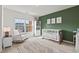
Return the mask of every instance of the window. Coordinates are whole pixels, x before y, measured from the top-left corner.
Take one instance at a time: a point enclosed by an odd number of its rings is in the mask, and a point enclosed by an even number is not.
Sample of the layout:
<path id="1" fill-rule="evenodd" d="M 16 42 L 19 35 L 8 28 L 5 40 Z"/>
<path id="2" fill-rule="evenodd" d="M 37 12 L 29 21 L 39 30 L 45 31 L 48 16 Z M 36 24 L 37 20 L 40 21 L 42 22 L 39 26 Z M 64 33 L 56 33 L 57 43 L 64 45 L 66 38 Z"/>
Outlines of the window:
<path id="1" fill-rule="evenodd" d="M 25 20 L 23 19 L 15 19 L 15 29 L 19 30 L 20 32 L 24 32 L 25 31 L 24 28 Z"/>
<path id="2" fill-rule="evenodd" d="M 27 20 L 23 19 L 15 19 L 15 29 L 19 30 L 19 32 L 32 32 L 32 21 Z"/>
<path id="3" fill-rule="evenodd" d="M 25 25 L 26 30 L 25 28 L 26 32 L 28 32 L 29 28 L 28 30 L 29 26 L 29 22 L 30 21 L 26 20 Z"/>

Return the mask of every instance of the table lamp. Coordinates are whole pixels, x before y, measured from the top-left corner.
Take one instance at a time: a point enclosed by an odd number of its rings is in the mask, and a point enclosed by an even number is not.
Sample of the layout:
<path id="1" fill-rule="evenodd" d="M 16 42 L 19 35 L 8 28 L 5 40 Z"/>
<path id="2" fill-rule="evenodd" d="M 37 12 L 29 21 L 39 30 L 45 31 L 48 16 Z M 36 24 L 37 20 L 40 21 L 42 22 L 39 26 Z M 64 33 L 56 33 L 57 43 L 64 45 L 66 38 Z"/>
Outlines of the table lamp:
<path id="1" fill-rule="evenodd" d="M 11 31 L 10 27 L 4 27 L 3 30 L 5 34 L 5 37 L 9 37 L 10 35 L 10 31 Z"/>

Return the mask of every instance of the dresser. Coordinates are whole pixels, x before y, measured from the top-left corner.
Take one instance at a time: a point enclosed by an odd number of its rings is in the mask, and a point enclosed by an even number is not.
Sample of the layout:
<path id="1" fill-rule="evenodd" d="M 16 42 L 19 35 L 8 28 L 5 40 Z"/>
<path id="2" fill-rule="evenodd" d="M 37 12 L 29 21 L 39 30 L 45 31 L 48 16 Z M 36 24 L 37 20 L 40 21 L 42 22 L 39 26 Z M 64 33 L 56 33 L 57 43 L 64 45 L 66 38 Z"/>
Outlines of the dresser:
<path id="1" fill-rule="evenodd" d="M 3 40 L 3 45 L 2 43 L 3 48 L 5 48 L 11 46 L 12 46 L 12 37 L 4 37 Z"/>
<path id="2" fill-rule="evenodd" d="M 2 38 L 0 36 L 0 53 L 2 50 Z"/>
<path id="3" fill-rule="evenodd" d="M 76 38 L 75 49 L 76 52 L 79 52 L 79 32 L 76 33 Z"/>
<path id="4" fill-rule="evenodd" d="M 60 45 L 63 40 L 63 36 L 62 31 L 61 29 L 42 29 L 42 37 L 45 39 L 47 39 L 59 42 Z"/>

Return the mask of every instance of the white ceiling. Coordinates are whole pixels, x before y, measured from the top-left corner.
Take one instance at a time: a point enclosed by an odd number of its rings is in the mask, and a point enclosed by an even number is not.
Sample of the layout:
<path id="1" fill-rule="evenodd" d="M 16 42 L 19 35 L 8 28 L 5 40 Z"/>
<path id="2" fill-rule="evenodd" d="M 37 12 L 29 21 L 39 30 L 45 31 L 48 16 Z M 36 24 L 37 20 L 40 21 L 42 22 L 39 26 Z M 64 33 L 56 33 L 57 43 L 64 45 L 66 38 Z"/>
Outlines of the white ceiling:
<path id="1" fill-rule="evenodd" d="M 76 5 L 6 5 L 3 7 L 10 9 L 24 13 L 29 14 L 35 16 L 41 16 L 55 12 L 65 9 L 75 6 Z"/>

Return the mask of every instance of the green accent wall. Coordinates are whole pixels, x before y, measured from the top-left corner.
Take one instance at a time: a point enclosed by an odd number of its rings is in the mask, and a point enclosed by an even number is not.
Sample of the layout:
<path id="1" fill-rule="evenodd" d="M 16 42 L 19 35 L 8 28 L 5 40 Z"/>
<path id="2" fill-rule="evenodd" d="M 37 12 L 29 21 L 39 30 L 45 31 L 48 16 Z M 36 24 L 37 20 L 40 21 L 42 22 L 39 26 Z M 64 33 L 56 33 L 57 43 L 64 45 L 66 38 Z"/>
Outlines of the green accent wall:
<path id="1" fill-rule="evenodd" d="M 41 16 L 39 17 L 39 21 L 40 19 L 42 26 L 41 24 L 42 28 L 43 29 L 62 29 L 63 30 L 63 34 L 64 40 L 71 41 L 73 41 L 73 32 L 75 29 L 76 31 L 78 27 L 79 29 L 79 6 L 75 6 L 75 7 L 70 8 L 62 10 L 62 11 L 55 12 L 47 15 Z M 62 18 L 62 23 L 60 24 L 55 23 L 57 24 L 47 24 L 47 19 L 56 18 L 61 16 Z"/>

